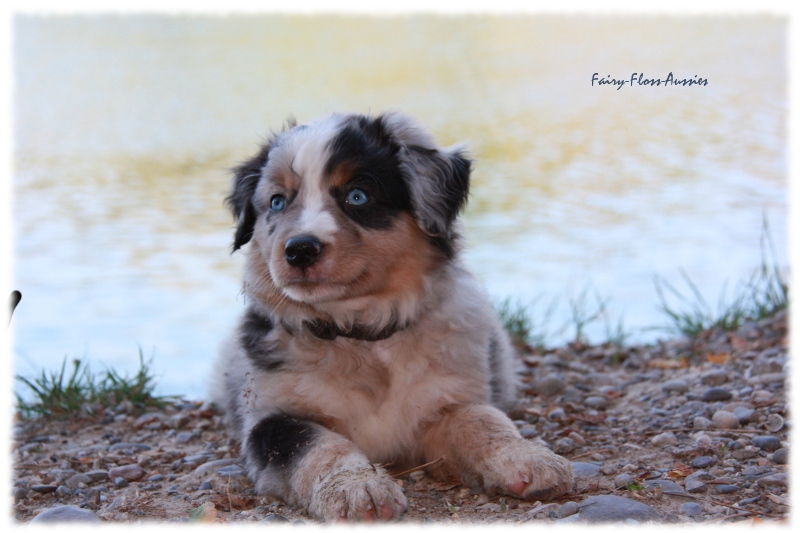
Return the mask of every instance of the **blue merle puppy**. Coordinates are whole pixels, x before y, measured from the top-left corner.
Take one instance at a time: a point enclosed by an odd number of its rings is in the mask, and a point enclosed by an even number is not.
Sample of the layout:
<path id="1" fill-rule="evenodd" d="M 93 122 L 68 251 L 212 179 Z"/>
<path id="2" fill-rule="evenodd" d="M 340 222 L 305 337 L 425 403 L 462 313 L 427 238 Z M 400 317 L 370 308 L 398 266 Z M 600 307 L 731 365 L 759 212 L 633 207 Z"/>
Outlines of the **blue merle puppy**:
<path id="1" fill-rule="evenodd" d="M 516 393 L 511 345 L 487 298 L 458 257 L 456 217 L 467 201 L 471 162 L 460 147 L 441 149 L 418 123 L 399 113 L 387 113 L 376 117 L 341 113 L 304 125 L 291 124 L 273 137 L 252 158 L 234 169 L 233 190 L 227 201 L 237 222 L 233 250 L 247 245 L 244 290 L 249 305 L 236 331 L 223 347 L 216 371 L 214 400 L 225 409 L 227 421 L 241 443 L 247 471 L 258 493 L 276 496 L 325 521 L 395 520 L 408 508 L 404 492 L 380 464 L 403 468 L 445 458 L 428 469 L 436 478 L 455 479 L 480 490 L 539 500 L 560 496 L 573 487 L 571 463 L 541 445 L 522 438 L 503 410 L 514 404 Z"/>

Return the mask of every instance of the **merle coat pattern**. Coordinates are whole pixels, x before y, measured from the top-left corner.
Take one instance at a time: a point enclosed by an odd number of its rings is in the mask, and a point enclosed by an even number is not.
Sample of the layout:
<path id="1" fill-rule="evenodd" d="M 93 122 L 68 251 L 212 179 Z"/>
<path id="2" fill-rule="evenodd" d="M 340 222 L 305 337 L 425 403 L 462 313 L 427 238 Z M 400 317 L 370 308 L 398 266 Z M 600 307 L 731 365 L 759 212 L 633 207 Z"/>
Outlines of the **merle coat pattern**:
<path id="1" fill-rule="evenodd" d="M 254 157 L 235 168 L 232 190 L 227 202 L 237 222 L 233 250 L 247 246 L 244 288 L 248 306 L 238 328 L 223 347 L 215 375 L 214 400 L 226 410 L 226 419 L 241 442 L 247 471 L 259 493 L 277 496 L 324 521 L 398 519 L 407 508 L 407 499 L 381 464 L 403 469 L 445 457 L 428 470 L 434 477 L 459 479 L 467 485 L 489 492 L 542 500 L 562 495 L 573 486 L 571 464 L 539 444 L 523 439 L 504 413 L 516 398 L 512 348 L 484 293 L 459 260 L 456 216 L 466 203 L 472 163 L 461 147 L 441 149 L 415 121 L 396 112 L 375 117 L 342 113 L 300 126 L 292 123 L 265 143 Z"/>

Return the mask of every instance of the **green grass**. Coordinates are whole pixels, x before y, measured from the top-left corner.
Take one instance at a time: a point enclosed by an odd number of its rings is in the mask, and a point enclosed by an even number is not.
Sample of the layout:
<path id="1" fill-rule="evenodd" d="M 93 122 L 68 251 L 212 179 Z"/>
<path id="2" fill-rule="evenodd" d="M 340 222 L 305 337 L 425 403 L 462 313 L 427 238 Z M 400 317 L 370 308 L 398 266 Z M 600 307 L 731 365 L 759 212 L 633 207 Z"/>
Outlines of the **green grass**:
<path id="1" fill-rule="evenodd" d="M 505 328 L 518 343 L 530 345 L 535 348 L 541 348 L 571 329 L 573 342 L 579 344 L 589 343 L 586 333 L 587 326 L 603 321 L 606 339 L 604 344 L 620 346 L 629 338 L 630 332 L 625 329 L 621 317 L 616 324 L 612 324 L 608 310 L 608 299 L 604 299 L 594 290 L 593 300 L 590 296 L 591 285 L 587 285 L 576 297 L 567 299 L 569 318 L 562 326 L 551 331 L 549 326 L 555 311 L 561 303 L 557 298 L 553 298 L 546 307 L 543 307 L 539 319 L 534 319 L 533 310 L 539 309 L 537 305 L 542 298 L 541 294 L 528 306 L 519 301 L 508 298 L 495 305 L 496 312 Z"/>
<path id="2" fill-rule="evenodd" d="M 22 417 L 63 417 L 79 414 L 83 405 L 98 404 L 105 408 L 114 407 L 127 400 L 141 410 L 149 406 L 162 407 L 176 397 L 170 396 L 157 397 L 153 394 L 155 385 L 151 369 L 152 360 L 145 363 L 140 349 L 139 354 L 140 366 L 137 372 L 132 376 L 123 375 L 112 369 L 96 374 L 91 372 L 88 365 L 77 359 L 73 360 L 72 368 L 68 375 L 66 357 L 59 371 L 43 372 L 37 378 L 16 377 L 33 395 L 33 401 L 27 401 L 17 394 L 17 408 Z"/>
<path id="3" fill-rule="evenodd" d="M 718 329 L 729 331 L 736 329 L 746 320 L 757 321 L 771 316 L 789 307 L 789 294 L 788 281 L 776 262 L 773 244 L 765 221 L 761 241 L 761 265 L 753 273 L 749 279 L 736 287 L 730 300 L 726 299 L 727 288 L 723 287 L 716 311 L 706 302 L 697 286 L 683 270 L 680 274 L 688 288 L 688 295 L 680 291 L 660 276 L 656 276 L 654 281 L 660 304 L 659 309 L 671 319 L 672 325 L 670 329 L 690 337 L 694 337 L 707 330 Z M 669 304 L 670 296 L 679 304 Z"/>

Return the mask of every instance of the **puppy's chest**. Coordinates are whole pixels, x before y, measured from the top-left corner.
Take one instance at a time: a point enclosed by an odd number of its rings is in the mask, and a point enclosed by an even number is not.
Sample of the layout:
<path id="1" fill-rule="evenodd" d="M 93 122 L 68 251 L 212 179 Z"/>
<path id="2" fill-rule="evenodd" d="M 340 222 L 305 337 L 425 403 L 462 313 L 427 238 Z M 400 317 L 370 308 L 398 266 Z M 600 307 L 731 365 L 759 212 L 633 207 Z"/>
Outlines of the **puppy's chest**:
<path id="1" fill-rule="evenodd" d="M 405 439 L 409 437 L 409 430 L 449 403 L 469 401 L 482 388 L 451 368 L 443 368 L 432 348 L 409 338 L 392 342 L 362 343 L 346 341 L 331 343 L 323 353 L 296 353 L 294 363 L 276 377 L 272 400 L 283 406 L 286 410 L 314 418 L 352 439 L 361 446 L 370 449 L 384 449 L 392 439 Z"/>

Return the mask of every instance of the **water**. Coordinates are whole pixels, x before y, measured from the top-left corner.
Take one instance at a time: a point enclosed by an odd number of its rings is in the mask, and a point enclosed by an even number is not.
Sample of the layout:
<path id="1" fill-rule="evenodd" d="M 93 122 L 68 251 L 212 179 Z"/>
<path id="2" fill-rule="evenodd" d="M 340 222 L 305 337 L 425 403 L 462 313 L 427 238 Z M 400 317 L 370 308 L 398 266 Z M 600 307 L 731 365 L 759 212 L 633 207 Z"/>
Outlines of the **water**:
<path id="1" fill-rule="evenodd" d="M 213 356 L 241 310 L 241 254 L 229 255 L 233 224 L 223 206 L 230 167 L 253 152 L 258 141 L 292 114 L 301 122 L 335 111 L 379 112 L 396 108 L 419 118 L 444 145 L 467 140 L 477 160 L 470 203 L 463 220 L 467 260 L 494 298 L 534 302 L 534 316 L 542 318 L 553 300 L 557 303 L 547 327 L 555 343 L 571 337 L 569 302 L 586 291 L 588 305 L 607 298 L 608 322 L 614 328 L 620 319 L 635 341 L 651 341 L 663 335 L 644 328 L 668 324 L 657 308 L 654 274 L 680 286 L 682 268 L 714 306 L 726 281 L 735 285 L 761 263 L 759 241 L 766 214 L 779 263 L 787 265 L 786 20 L 772 17 L 652 18 L 564 17 L 371 18 L 250 16 L 214 17 L 108 16 L 14 18 L 14 61 L 13 284 L 24 296 L 13 318 L 15 373 L 29 376 L 59 366 L 64 357 L 87 359 L 94 370 L 111 367 L 132 373 L 138 366 L 138 349 L 152 359 L 161 392 L 203 397 Z M 706 87 L 591 86 L 592 74 L 628 80 L 635 71 L 654 77 L 707 78 Z M 601 320 L 588 329 L 591 340 L 604 341 L 606 325 Z"/>

